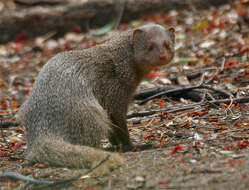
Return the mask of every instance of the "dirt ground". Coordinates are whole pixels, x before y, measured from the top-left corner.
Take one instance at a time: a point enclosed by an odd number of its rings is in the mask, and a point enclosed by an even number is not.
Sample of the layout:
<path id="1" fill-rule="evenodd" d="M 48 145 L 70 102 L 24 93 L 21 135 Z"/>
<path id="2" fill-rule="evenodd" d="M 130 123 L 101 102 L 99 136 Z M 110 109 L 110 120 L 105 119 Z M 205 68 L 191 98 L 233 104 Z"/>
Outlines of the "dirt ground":
<path id="1" fill-rule="evenodd" d="M 137 148 L 131 152 L 121 153 L 125 159 L 125 164 L 108 175 L 104 176 L 89 177 L 85 175 L 88 170 L 75 170 L 51 167 L 46 163 L 39 163 L 33 166 L 24 166 L 26 144 L 24 130 L 18 126 L 0 130 L 0 189 L 82 189 L 86 190 L 113 189 L 179 189 L 236 190 L 249 189 L 249 105 L 248 100 L 243 102 L 233 101 L 234 98 L 245 98 L 249 96 L 249 1 L 239 1 L 233 4 L 207 10 L 194 10 L 172 11 L 168 13 L 160 13 L 150 16 L 146 16 L 127 24 L 120 24 L 118 31 L 123 30 L 150 22 L 158 23 L 166 26 L 174 26 L 176 30 L 176 54 L 171 67 L 164 67 L 152 72 L 146 80 L 142 82 L 137 91 L 139 93 L 146 89 L 158 89 L 159 87 L 172 86 L 183 88 L 183 85 L 192 86 L 202 83 L 207 86 L 195 90 L 202 99 L 195 103 L 192 98 L 185 98 L 180 92 L 180 99 L 171 96 L 153 99 L 142 105 L 138 105 L 141 100 L 135 100 L 129 110 L 127 122 L 133 144 L 153 144 L 152 148 L 142 151 Z M 94 36 L 89 33 L 82 33 L 76 25 L 72 32 L 55 40 L 51 34 L 34 39 L 30 39 L 24 34 L 20 34 L 15 42 L 0 45 L 0 120 L 11 120 L 24 100 L 32 89 L 32 85 L 41 68 L 49 58 L 61 51 L 66 51 L 79 46 L 87 48 L 104 41 L 110 37 L 115 30 L 103 36 Z M 55 182 L 52 184 L 41 184 L 13 178 L 14 174 L 21 174 L 37 180 Z M 144 116 L 135 117 L 131 114 L 155 110 L 155 112 Z M 228 99 L 232 100 L 230 102 L 210 103 L 210 101 Z M 12 177 L 4 177 L 5 172 L 15 172 Z"/>

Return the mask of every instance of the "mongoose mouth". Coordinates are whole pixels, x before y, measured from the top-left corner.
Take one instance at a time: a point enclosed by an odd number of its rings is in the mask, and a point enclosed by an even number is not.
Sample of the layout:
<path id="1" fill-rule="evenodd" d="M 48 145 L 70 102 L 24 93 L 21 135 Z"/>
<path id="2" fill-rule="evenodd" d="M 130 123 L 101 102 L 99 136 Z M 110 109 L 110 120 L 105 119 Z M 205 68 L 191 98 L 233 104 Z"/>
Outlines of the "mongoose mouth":
<path id="1" fill-rule="evenodd" d="M 160 56 L 159 59 L 163 61 L 166 60 L 167 57 L 165 56 Z"/>

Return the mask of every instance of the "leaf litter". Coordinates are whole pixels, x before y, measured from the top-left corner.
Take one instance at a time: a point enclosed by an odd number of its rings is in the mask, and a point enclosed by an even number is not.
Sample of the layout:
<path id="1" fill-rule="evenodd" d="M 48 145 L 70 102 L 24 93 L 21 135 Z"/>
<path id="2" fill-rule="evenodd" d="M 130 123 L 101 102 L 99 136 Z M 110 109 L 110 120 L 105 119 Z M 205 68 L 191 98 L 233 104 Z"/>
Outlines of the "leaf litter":
<path id="1" fill-rule="evenodd" d="M 24 176 L 41 181 L 60 182 L 53 186 L 49 184 L 34 184 L 21 179 L 14 179 L 10 177 L 0 177 L 0 189 L 65 189 L 69 188 L 74 189 L 167 189 L 248 189 L 249 143 L 249 103 L 236 103 L 233 98 L 249 97 L 249 44 L 248 1 L 241 0 L 232 4 L 206 10 L 176 11 L 172 10 L 168 13 L 160 13 L 149 16 L 144 16 L 133 22 L 120 24 L 116 31 L 112 31 L 102 36 L 94 36 L 89 33 L 83 33 L 79 26 L 72 27 L 72 32 L 54 40 L 55 31 L 32 40 L 26 34 L 19 34 L 14 42 L 0 45 L 0 120 L 11 120 L 29 93 L 40 70 L 49 58 L 59 52 L 77 48 L 88 48 L 101 43 L 109 39 L 113 32 L 117 32 L 146 23 L 153 22 L 166 26 L 174 26 L 176 30 L 176 53 L 175 58 L 170 65 L 153 71 L 139 87 L 137 93 L 149 88 L 158 88 L 173 85 L 183 87 L 187 85 L 196 85 L 201 82 L 209 85 L 216 89 L 231 93 L 230 103 L 213 104 L 209 103 L 197 105 L 185 110 L 177 110 L 173 112 L 161 111 L 142 117 L 131 117 L 127 121 L 132 141 L 135 144 L 153 143 L 153 149 L 142 151 L 136 149 L 132 152 L 123 153 L 126 161 L 125 165 L 106 176 L 93 178 L 76 178 L 86 171 L 50 167 L 47 162 L 29 166 L 23 165 L 26 147 L 25 135 L 22 127 L 11 127 L 0 131 L 0 161 L 1 172 L 16 172 Z M 141 106 L 137 100 L 131 106 L 128 114 L 154 110 L 160 110 L 179 107 L 194 103 L 189 99 L 169 97 L 164 96 L 149 101 Z M 203 95 L 203 101 L 219 100 L 222 95 L 204 88 L 197 91 Z M 202 73 L 194 77 L 187 77 L 199 72 Z M 75 176 L 74 180 L 69 180 Z"/>

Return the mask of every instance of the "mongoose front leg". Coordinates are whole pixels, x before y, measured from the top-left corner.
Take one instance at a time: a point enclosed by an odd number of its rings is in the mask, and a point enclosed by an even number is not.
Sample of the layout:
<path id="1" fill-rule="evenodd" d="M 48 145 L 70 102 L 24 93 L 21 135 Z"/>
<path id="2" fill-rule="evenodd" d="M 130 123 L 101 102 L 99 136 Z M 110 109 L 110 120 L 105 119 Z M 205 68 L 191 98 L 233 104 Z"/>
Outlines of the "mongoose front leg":
<path id="1" fill-rule="evenodd" d="M 112 131 L 109 136 L 109 141 L 110 141 L 112 145 L 131 145 L 130 140 L 128 129 L 126 124 L 126 120 L 125 117 L 120 118 L 120 115 L 118 114 L 112 114 L 110 118 L 111 118 L 112 124 L 113 124 Z M 122 115 L 124 115 L 123 113 Z"/>
<path id="2" fill-rule="evenodd" d="M 125 119 L 123 123 L 119 122 L 119 125 L 115 124 L 115 125 L 112 132 L 110 133 L 109 140 L 113 147 L 107 149 L 105 150 L 112 151 L 125 152 L 135 150 L 133 149 L 145 150 L 150 149 L 152 148 L 152 144 L 135 145 L 130 142 L 129 134 L 128 131 L 126 123 L 126 121 Z M 120 127 L 121 126 L 123 127 Z"/>
<path id="3" fill-rule="evenodd" d="M 125 117 L 121 118 L 114 115 L 110 117 L 113 125 L 112 130 L 112 131 L 109 136 L 109 140 L 110 142 L 114 147 L 106 149 L 106 150 L 113 151 L 118 151 L 125 152 L 134 150 L 134 148 L 137 148 L 141 150 L 144 150 L 152 148 L 152 145 L 150 144 L 139 145 L 135 145 L 130 142 L 130 139 L 128 130 Z"/>

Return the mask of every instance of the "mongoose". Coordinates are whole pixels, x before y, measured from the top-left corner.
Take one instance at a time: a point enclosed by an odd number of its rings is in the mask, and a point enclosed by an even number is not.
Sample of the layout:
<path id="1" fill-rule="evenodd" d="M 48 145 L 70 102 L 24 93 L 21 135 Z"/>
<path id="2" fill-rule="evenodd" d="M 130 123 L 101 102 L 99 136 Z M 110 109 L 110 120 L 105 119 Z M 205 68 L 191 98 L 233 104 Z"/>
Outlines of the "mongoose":
<path id="1" fill-rule="evenodd" d="M 27 144 L 27 160 L 34 162 L 49 162 L 51 165 L 78 168 L 91 168 L 109 155 L 109 159 L 99 168 L 99 172 L 103 174 L 122 164 L 123 160 L 119 153 L 112 153 L 93 147 L 99 147 L 101 138 L 107 137 L 112 145 L 131 145 L 128 131 L 126 123 L 126 116 L 128 105 L 136 88 L 142 79 L 153 69 L 158 66 L 166 64 L 174 57 L 174 28 L 166 29 L 160 25 L 150 24 L 133 29 L 118 34 L 108 41 L 102 44 L 88 49 L 67 51 L 58 54 L 49 60 L 44 66 L 40 72 L 34 84 L 30 95 L 26 101 L 21 107 L 17 115 L 17 119 L 26 128 Z"/>

